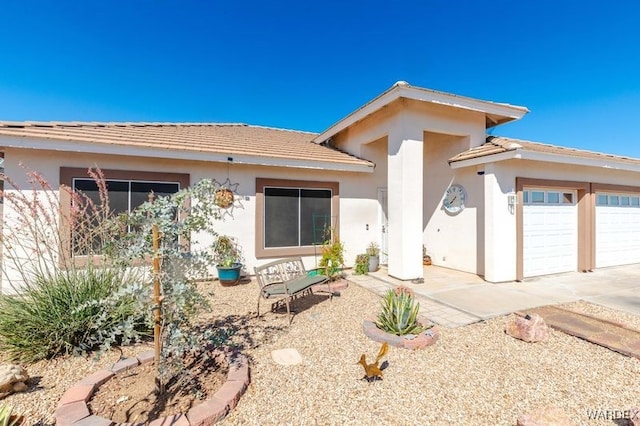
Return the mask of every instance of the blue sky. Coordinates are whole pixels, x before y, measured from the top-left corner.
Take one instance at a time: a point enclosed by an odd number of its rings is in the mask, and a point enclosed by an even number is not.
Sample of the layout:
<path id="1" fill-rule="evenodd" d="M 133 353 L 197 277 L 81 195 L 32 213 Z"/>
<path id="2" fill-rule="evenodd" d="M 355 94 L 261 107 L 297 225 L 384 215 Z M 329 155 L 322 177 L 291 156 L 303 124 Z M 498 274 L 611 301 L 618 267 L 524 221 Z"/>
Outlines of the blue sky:
<path id="1" fill-rule="evenodd" d="M 48 1 L 3 0 L 0 33 L 0 120 L 167 121 L 214 122 L 238 122 L 319 132 L 402 79 L 414 85 L 472 97 L 528 107 L 532 111 L 520 121 L 495 128 L 493 134 L 612 153 L 640 158 L 640 24 L 640 3 L 635 0 L 598 1 L 526 0 L 467 1 L 439 0 L 349 2 L 345 1 L 214 1 L 170 0 Z"/>

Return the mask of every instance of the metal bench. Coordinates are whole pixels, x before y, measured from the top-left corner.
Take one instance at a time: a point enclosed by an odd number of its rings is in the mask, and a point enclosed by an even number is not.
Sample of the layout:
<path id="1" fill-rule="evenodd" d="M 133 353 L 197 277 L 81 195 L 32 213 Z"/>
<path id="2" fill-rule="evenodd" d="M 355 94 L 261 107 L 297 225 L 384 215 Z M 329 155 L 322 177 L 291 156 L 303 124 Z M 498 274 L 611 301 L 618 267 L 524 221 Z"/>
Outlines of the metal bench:
<path id="1" fill-rule="evenodd" d="M 290 324 L 292 320 L 290 307 L 290 303 L 296 296 L 308 293 L 313 293 L 312 286 L 320 284 L 327 283 L 330 299 L 333 295 L 328 277 L 324 275 L 309 275 L 304 266 L 301 257 L 293 257 L 275 261 L 254 268 L 260 291 L 258 298 L 258 302 L 257 315 L 260 316 L 260 298 L 266 299 L 279 298 L 274 304 L 283 300 L 285 301 Z"/>

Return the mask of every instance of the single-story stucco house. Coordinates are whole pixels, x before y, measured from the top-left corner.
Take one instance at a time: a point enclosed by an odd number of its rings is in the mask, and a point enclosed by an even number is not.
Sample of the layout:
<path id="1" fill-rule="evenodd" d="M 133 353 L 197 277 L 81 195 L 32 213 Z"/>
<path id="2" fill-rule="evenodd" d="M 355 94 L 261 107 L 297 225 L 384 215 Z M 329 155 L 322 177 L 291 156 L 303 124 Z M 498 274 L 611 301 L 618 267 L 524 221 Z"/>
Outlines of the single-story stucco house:
<path id="1" fill-rule="evenodd" d="M 235 236 L 243 249 L 248 270 L 271 259 L 301 254 L 308 267 L 315 266 L 317 251 L 314 243 L 314 217 L 330 218 L 345 246 L 349 266 L 372 240 L 381 244 L 389 275 L 405 280 L 423 277 L 423 245 L 435 265 L 478 274 L 490 282 L 519 280 L 538 275 L 576 271 L 640 262 L 640 160 L 501 137 L 487 136 L 487 129 L 524 117 L 526 108 L 439 92 L 400 82 L 319 134 L 241 124 L 190 123 L 0 122 L 0 142 L 6 176 L 24 185 L 24 173 L 18 163 L 40 172 L 55 187 L 62 185 L 83 189 L 87 167 L 100 166 L 108 180 L 121 182 L 123 193 L 133 200 L 144 191 L 171 192 L 207 177 L 233 184 L 240 201 L 231 218 L 220 223 L 220 232 Z"/>

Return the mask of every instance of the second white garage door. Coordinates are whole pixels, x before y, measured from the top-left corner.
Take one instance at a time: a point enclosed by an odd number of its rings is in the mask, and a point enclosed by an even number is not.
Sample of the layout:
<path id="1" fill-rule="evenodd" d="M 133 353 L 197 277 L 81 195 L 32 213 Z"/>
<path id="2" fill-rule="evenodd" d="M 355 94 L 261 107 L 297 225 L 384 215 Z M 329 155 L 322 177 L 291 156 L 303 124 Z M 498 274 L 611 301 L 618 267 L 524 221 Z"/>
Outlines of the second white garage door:
<path id="1" fill-rule="evenodd" d="M 636 263 L 640 263 L 640 198 L 636 195 L 609 193 L 597 193 L 596 204 L 596 267 L 603 267 Z"/>
<path id="2" fill-rule="evenodd" d="M 523 193 L 524 204 L 523 209 L 523 271 L 524 277 L 528 277 L 573 271 L 577 271 L 578 247 L 578 221 L 576 199 L 576 193 L 572 191 L 555 191 L 540 189 L 525 189 Z"/>

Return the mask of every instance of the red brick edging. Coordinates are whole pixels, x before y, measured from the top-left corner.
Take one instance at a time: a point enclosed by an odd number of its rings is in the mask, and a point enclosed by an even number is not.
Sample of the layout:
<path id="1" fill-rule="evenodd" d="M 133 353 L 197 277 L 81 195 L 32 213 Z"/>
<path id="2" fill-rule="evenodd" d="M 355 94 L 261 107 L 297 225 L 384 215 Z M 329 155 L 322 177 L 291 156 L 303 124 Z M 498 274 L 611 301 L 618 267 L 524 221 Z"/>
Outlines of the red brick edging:
<path id="1" fill-rule="evenodd" d="M 195 426 L 210 425 L 224 418 L 237 404 L 250 382 L 248 360 L 244 355 L 238 354 L 234 355 L 217 351 L 219 356 L 225 356 L 229 364 L 229 370 L 227 380 L 219 390 L 211 398 L 192 408 L 185 414 L 180 414 L 157 419 L 149 423 L 150 426 L 170 425 L 177 426 Z M 108 370 L 100 370 L 79 381 L 67 390 L 59 402 L 55 415 L 56 426 L 109 426 L 126 425 L 113 422 L 108 419 L 93 415 L 89 411 L 87 403 L 97 388 L 118 373 L 134 368 L 142 364 L 153 362 L 154 352 L 148 351 L 134 358 L 129 358 L 118 361 Z"/>
<path id="2" fill-rule="evenodd" d="M 436 325 L 424 331 L 412 339 L 408 339 L 402 336 L 399 336 L 387 333 L 376 326 L 373 320 L 364 320 L 363 327 L 364 333 L 373 340 L 379 342 L 386 342 L 390 345 L 396 347 L 416 350 L 419 349 L 423 349 L 435 343 L 440 336 L 439 327 Z"/>

